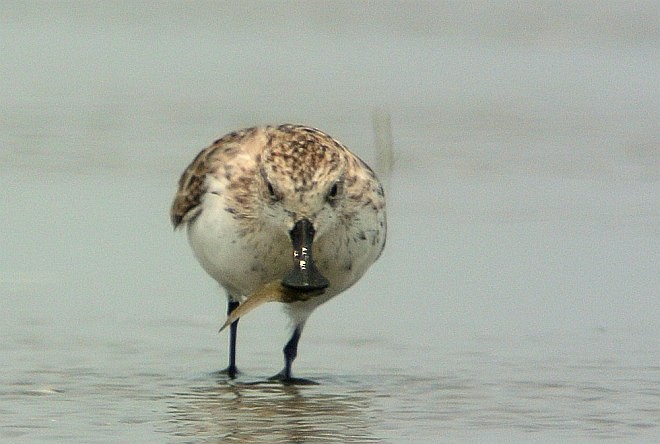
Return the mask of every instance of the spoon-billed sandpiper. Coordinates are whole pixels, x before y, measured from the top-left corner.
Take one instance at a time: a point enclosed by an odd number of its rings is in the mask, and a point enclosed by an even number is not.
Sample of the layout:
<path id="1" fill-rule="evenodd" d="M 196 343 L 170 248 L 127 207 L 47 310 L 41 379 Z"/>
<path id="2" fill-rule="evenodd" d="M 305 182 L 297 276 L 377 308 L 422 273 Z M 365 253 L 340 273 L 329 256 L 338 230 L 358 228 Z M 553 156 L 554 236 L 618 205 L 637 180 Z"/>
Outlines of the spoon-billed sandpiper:
<path id="1" fill-rule="evenodd" d="M 273 379 L 293 381 L 291 369 L 305 322 L 314 309 L 354 284 L 380 255 L 385 245 L 386 233 L 385 199 L 382 186 L 369 166 L 339 142 L 320 130 L 304 126 L 287 124 L 279 126 L 255 127 L 227 134 L 199 153 L 183 173 L 171 210 L 171 220 L 175 228 L 185 226 L 192 249 L 201 266 L 227 291 L 229 314 L 248 296 L 267 283 L 276 280 L 300 297 L 284 305 L 293 325 L 293 333 L 284 348 L 285 366 Z M 236 375 L 236 339 L 238 319 L 230 327 L 229 365 L 225 372 L 233 379 Z"/>

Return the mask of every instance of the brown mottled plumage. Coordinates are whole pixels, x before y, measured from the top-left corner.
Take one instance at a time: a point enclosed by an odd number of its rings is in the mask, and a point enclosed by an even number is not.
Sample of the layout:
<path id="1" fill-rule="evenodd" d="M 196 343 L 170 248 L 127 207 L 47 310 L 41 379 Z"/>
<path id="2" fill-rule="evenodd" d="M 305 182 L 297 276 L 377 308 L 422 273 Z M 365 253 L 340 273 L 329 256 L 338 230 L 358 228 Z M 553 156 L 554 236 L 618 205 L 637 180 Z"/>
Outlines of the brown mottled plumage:
<path id="1" fill-rule="evenodd" d="M 190 243 L 197 258 L 206 271 L 227 290 L 230 312 L 241 301 L 267 283 L 279 280 L 285 285 L 293 257 L 306 279 L 313 273 L 324 283 L 323 290 L 285 305 L 294 323 L 294 333 L 285 350 L 286 368 L 279 376 L 290 379 L 290 368 L 304 323 L 313 309 L 349 287 L 356 282 L 379 256 L 384 246 L 386 234 L 385 205 L 383 190 L 372 170 L 338 141 L 318 129 L 288 124 L 278 126 L 256 127 L 233 132 L 219 139 L 198 154 L 181 177 L 170 215 L 175 228 L 186 226 Z M 234 351 L 231 346 L 229 376 L 235 375 Z M 232 325 L 231 342 L 235 344 L 236 322 Z M 297 240 L 306 242 L 299 251 L 294 249 Z"/>

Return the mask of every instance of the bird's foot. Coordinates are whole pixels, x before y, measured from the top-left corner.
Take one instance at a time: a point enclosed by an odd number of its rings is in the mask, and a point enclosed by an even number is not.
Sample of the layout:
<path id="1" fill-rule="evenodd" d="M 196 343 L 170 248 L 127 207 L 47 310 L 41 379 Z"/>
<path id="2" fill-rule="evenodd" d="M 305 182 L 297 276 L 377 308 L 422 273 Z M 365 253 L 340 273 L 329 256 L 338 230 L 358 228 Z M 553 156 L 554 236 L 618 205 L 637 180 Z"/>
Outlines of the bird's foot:
<path id="1" fill-rule="evenodd" d="M 218 374 L 222 375 L 226 375 L 227 377 L 231 379 L 235 379 L 240 372 L 239 371 L 236 366 L 229 366 L 223 370 L 219 370 Z"/>
<path id="2" fill-rule="evenodd" d="M 267 379 L 270 381 L 274 381 L 282 383 L 284 385 L 319 385 L 319 383 L 309 379 L 302 378 L 298 378 L 291 376 L 290 372 L 286 372 L 286 370 L 283 370 L 271 377 Z"/>

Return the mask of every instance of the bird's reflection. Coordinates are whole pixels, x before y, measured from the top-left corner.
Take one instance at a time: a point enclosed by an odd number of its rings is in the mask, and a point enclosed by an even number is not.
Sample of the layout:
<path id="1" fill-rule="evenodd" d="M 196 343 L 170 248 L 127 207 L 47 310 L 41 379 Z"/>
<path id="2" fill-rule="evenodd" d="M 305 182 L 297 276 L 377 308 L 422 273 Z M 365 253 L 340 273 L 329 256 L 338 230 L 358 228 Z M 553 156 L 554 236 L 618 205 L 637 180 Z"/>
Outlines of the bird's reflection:
<path id="1" fill-rule="evenodd" d="M 209 384 L 190 388 L 187 392 L 176 394 L 170 406 L 172 433 L 178 437 L 214 442 L 371 442 L 381 441 L 373 435 L 373 415 L 370 411 L 369 395 L 358 390 L 348 394 L 346 388 L 325 381 L 319 385 L 284 385 L 278 382 L 235 382 L 219 376 Z M 337 393 L 331 393 L 334 388 Z"/>

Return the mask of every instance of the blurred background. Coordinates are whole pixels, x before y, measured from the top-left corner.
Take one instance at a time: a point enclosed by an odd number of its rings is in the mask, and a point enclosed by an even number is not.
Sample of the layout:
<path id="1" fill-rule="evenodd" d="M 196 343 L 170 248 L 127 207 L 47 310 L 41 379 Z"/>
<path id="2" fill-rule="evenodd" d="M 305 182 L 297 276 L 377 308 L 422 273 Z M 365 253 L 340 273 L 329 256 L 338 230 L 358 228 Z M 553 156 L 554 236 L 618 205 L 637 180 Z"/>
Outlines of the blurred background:
<path id="1" fill-rule="evenodd" d="M 314 409 L 339 393 L 348 396 L 320 434 L 294 429 L 285 414 L 270 436 L 322 440 L 323 433 L 348 441 L 486 437 L 499 430 L 578 438 L 653 436 L 660 422 L 658 404 L 660 321 L 660 130 L 660 7 L 657 1 L 584 1 L 569 2 L 192 2 L 3 2 L 0 18 L 0 206 L 0 347 L 1 351 L 0 437 L 18 439 L 125 438 L 131 440 L 266 437 L 260 417 L 252 417 L 255 405 L 218 411 L 226 384 L 208 376 L 226 363 L 226 336 L 215 334 L 224 319 L 225 297 L 194 260 L 184 233 L 172 233 L 168 213 L 179 175 L 200 149 L 229 131 L 252 125 L 288 122 L 317 126 L 340 140 L 376 168 L 388 191 L 389 237 L 384 255 L 355 287 L 322 307 L 311 317 L 302 340 L 296 372 L 323 381 L 317 390 L 295 395 L 320 400 L 300 407 Z M 279 306 L 273 303 L 241 320 L 238 363 L 251 378 L 267 376 L 278 371 L 288 330 Z M 208 415 L 190 416 L 189 398 L 204 397 Z M 341 435 L 355 416 L 361 417 L 358 435 Z M 222 412 L 244 418 L 231 428 L 222 422 Z M 250 392 L 267 404 L 272 393 Z"/>

